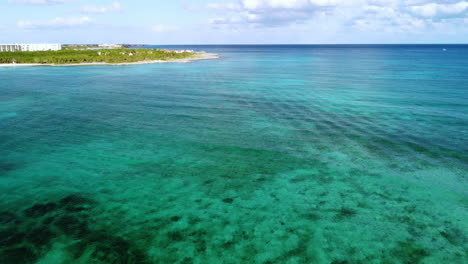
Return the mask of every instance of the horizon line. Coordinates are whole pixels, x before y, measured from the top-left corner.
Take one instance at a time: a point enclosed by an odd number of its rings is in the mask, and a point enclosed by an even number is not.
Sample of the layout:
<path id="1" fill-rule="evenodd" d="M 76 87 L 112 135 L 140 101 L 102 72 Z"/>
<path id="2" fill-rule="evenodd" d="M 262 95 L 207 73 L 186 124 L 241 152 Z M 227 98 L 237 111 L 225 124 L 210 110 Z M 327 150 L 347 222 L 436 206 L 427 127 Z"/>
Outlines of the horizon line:
<path id="1" fill-rule="evenodd" d="M 207 44 L 186 44 L 188 43 L 180 44 L 168 44 L 146 43 L 120 43 L 116 42 L 110 44 L 131 45 L 162 45 L 167 46 L 188 45 L 195 46 L 212 45 L 210 46 L 219 45 L 230 45 L 234 46 L 251 45 L 265 46 L 270 45 L 270 46 L 277 45 L 317 45 L 468 45 L 468 43 L 324 43 L 320 44 L 316 43 L 301 44 L 295 43 L 290 44 L 282 43 L 265 43 L 261 44 L 255 43 L 231 44 L 227 43 L 219 44 L 215 44 L 211 43 Z M 62 45 L 98 45 L 101 43 L 62 43 Z"/>

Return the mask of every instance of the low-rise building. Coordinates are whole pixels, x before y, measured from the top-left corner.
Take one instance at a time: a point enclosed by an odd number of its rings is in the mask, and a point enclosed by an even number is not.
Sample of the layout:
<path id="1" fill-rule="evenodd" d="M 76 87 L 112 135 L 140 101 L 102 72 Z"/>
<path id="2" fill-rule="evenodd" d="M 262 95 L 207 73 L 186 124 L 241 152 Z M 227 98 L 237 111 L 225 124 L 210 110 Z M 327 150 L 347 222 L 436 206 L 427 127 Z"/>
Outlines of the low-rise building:
<path id="1" fill-rule="evenodd" d="M 175 53 L 195 53 L 195 51 L 193 50 L 176 50 Z"/>
<path id="2" fill-rule="evenodd" d="M 0 52 L 7 51 L 45 51 L 50 50 L 54 51 L 61 50 L 62 48 L 61 44 L 0 44 Z"/>
<path id="3" fill-rule="evenodd" d="M 99 48 L 104 49 L 118 49 L 123 47 L 122 45 L 118 44 L 102 44 L 98 45 Z"/>

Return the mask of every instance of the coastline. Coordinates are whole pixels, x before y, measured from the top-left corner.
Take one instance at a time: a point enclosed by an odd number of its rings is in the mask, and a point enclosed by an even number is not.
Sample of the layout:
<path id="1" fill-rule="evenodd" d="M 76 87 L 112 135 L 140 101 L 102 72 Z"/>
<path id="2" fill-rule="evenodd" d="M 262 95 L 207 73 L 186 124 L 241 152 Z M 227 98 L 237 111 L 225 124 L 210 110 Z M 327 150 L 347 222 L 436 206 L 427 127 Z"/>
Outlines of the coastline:
<path id="1" fill-rule="evenodd" d="M 41 64 L 27 63 L 11 64 L 13 63 L 5 64 L 0 64 L 0 67 L 32 67 L 43 66 L 60 67 L 83 66 L 101 66 L 124 65 L 142 65 L 146 64 L 169 63 L 189 63 L 198 60 L 218 59 L 219 55 L 214 53 L 198 52 L 192 57 L 183 59 L 163 60 L 153 60 L 132 62 L 114 63 L 99 62 L 85 63 L 63 64 Z"/>

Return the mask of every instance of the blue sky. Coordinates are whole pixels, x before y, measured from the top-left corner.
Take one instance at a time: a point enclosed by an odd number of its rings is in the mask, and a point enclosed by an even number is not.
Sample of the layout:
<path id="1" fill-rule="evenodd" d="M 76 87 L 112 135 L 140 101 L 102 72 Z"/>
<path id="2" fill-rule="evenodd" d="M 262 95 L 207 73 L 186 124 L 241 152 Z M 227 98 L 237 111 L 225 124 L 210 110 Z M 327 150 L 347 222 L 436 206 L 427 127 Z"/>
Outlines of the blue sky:
<path id="1" fill-rule="evenodd" d="M 300 44 L 347 43 L 468 43 L 468 1 L 449 0 L 246 0 L 83 0 L 0 0 L 0 43 L 41 42 L 76 43 L 136 43 L 159 44 Z"/>

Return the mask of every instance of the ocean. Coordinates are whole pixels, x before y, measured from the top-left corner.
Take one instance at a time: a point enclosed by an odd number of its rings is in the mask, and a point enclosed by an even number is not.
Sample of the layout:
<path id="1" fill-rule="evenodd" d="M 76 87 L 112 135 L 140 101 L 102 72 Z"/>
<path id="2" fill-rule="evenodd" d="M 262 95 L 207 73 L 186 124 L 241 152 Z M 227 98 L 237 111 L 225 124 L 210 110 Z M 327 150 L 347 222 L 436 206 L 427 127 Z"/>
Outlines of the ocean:
<path id="1" fill-rule="evenodd" d="M 121 66 L 40 67 L 0 68 L 0 263 L 68 264 L 73 263 L 174 263 L 187 264 L 256 263 L 260 264 L 333 263 L 468 263 L 468 45 L 220 45 L 216 46 L 149 46 L 161 48 L 202 50 L 219 54 L 221 59 L 179 63 Z"/>

